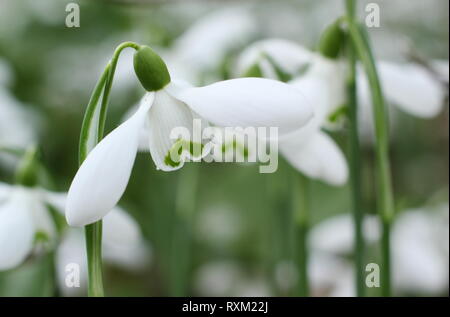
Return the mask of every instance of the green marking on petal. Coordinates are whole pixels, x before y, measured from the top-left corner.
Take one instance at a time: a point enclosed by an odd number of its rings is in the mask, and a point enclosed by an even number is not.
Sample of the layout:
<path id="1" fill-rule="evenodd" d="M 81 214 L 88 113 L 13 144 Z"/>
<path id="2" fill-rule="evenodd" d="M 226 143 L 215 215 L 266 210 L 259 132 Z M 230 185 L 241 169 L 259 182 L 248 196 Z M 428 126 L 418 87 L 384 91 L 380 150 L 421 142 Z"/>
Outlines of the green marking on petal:
<path id="1" fill-rule="evenodd" d="M 221 149 L 222 153 L 225 153 L 231 150 L 236 151 L 240 151 L 244 158 L 248 158 L 249 152 L 248 148 L 242 144 L 237 142 L 238 141 L 234 140 L 233 141 L 222 144 Z"/>
<path id="2" fill-rule="evenodd" d="M 174 167 L 178 167 L 181 162 L 181 157 L 183 153 L 189 152 L 192 157 L 200 157 L 203 151 L 204 145 L 200 143 L 196 142 L 189 141 L 182 139 L 178 139 L 172 146 L 168 152 L 164 159 L 164 163 L 168 166 Z"/>

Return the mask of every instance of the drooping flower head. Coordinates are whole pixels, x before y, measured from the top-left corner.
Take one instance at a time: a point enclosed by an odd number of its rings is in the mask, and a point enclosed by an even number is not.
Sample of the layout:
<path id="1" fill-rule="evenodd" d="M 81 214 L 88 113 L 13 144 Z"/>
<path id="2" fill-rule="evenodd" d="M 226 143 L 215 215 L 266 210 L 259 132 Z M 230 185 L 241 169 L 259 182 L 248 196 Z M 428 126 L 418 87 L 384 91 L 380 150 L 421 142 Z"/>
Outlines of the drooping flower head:
<path id="1" fill-rule="evenodd" d="M 186 159 L 198 160 L 208 153 L 202 142 L 194 142 L 190 136 L 180 135 L 173 135 L 174 129 L 182 127 L 192 132 L 194 119 L 199 118 L 217 126 L 226 127 L 278 127 L 280 135 L 288 134 L 304 126 L 313 117 L 313 110 L 297 90 L 282 82 L 259 78 L 244 78 L 219 82 L 203 87 L 192 87 L 172 80 L 164 62 L 150 47 L 140 46 L 135 53 L 134 64 L 136 75 L 147 92 L 143 98 L 137 111 L 127 120 L 105 137 L 89 154 L 80 167 L 70 187 L 66 212 L 67 221 L 70 225 L 81 226 L 97 221 L 107 214 L 117 203 L 126 189 L 138 148 L 141 132 L 148 134 L 150 154 L 157 168 L 163 171 L 172 171 L 181 168 Z"/>

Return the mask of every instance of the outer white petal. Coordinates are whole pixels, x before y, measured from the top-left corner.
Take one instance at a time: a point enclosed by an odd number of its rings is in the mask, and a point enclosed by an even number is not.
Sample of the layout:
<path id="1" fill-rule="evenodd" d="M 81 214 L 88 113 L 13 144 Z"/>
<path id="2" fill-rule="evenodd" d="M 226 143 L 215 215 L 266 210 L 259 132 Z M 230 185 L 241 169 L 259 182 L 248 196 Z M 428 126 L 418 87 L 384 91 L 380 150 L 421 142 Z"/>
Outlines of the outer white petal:
<path id="1" fill-rule="evenodd" d="M 76 226 L 83 226 L 94 222 L 100 219 L 110 211 L 118 202 L 126 188 L 131 172 L 137 152 L 139 140 L 139 134 L 145 121 L 146 115 L 154 100 L 154 93 L 149 93 L 143 98 L 140 109 L 129 119 L 114 130 L 108 135 L 91 151 L 86 159 L 80 167 L 69 189 L 66 208 L 66 218 L 69 225 Z"/>
<path id="2" fill-rule="evenodd" d="M 104 259 L 110 263 L 127 268 L 136 269 L 141 267 L 149 261 L 149 251 L 146 247 L 138 225 L 134 219 L 121 209 L 116 207 L 103 219 L 104 223 L 103 228 L 104 239 L 103 240 L 103 253 Z"/>
<path id="3" fill-rule="evenodd" d="M 30 200 L 26 192 L 21 189 L 14 190 L 14 192 L 12 197 L 0 205 L 0 270 L 5 270 L 13 268 L 22 263 L 30 252 L 32 248 L 35 232 L 30 208 L 32 207 Z"/>
<path id="4" fill-rule="evenodd" d="M 296 168 L 311 178 L 320 179 L 332 185 L 342 185 L 347 181 L 348 175 L 348 167 L 344 156 L 342 152 L 332 139 L 328 135 L 323 132 L 319 132 L 311 136 L 307 142 L 299 146 L 295 145 L 295 135 L 293 140 L 285 140 L 280 143 L 280 149 L 285 158 Z"/>
<path id="5" fill-rule="evenodd" d="M 183 166 L 185 159 L 191 158 L 190 153 L 183 152 L 180 158 L 180 163 L 176 166 L 171 166 L 165 162 L 174 144 L 177 140 L 170 137 L 175 128 L 184 128 L 189 135 L 182 139 L 187 141 L 191 141 L 201 143 L 201 139 L 197 140 L 193 139 L 193 134 L 194 120 L 196 116 L 187 105 L 173 97 L 170 92 L 171 90 L 162 90 L 156 93 L 154 104 L 148 113 L 147 125 L 149 132 L 149 147 L 152 158 L 157 168 L 166 171 L 171 171 L 179 169 Z M 192 158 L 197 159 L 203 156 L 203 152 L 198 156 Z"/>
<path id="6" fill-rule="evenodd" d="M 419 66 L 411 64 L 403 65 L 398 65 L 386 62 L 378 63 L 381 82 L 387 99 L 404 111 L 418 117 L 429 118 L 436 116 L 442 109 L 443 104 L 444 92 L 438 81 L 430 76 L 430 74 Z M 364 103 L 371 104 L 370 93 L 366 77 L 361 68 L 359 68 L 358 77 L 358 89 L 359 99 Z"/>
<path id="7" fill-rule="evenodd" d="M 176 97 L 183 101 L 202 117 L 217 125 L 227 127 L 279 127 L 279 135 L 291 132 L 305 125 L 313 116 L 312 106 L 308 104 L 304 97 L 294 88 L 286 84 L 273 80 L 258 78 L 243 78 L 219 82 L 214 84 L 198 88 L 190 88 L 179 92 Z"/>
<path id="8" fill-rule="evenodd" d="M 245 73 L 248 69 L 256 63 L 260 62 L 263 56 L 266 55 L 273 59 L 274 62 L 284 71 L 293 75 L 300 71 L 304 67 L 310 64 L 313 60 L 314 53 L 304 48 L 300 44 L 283 39 L 273 38 L 255 42 L 242 52 L 237 61 L 236 66 L 236 74 L 238 77 Z M 260 65 L 265 78 L 274 78 L 274 71 L 272 67 L 266 68 L 264 64 Z"/>

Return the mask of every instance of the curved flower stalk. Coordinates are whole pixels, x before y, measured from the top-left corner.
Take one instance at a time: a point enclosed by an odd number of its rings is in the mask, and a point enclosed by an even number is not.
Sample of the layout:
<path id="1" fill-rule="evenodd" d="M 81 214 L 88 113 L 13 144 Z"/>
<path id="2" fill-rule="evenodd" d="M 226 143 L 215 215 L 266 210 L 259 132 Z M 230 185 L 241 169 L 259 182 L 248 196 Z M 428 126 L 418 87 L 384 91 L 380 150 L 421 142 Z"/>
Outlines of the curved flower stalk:
<path id="1" fill-rule="evenodd" d="M 184 87 L 171 80 L 164 62 L 148 47 L 143 46 L 138 48 L 135 58 L 135 70 L 139 79 L 147 91 L 136 113 L 105 137 L 89 154 L 77 173 L 69 190 L 66 214 L 68 224 L 75 226 L 83 226 L 101 219 L 117 204 L 127 185 L 138 147 L 141 129 L 147 129 L 151 156 L 157 168 L 168 172 L 181 168 L 185 159 L 197 160 L 206 155 L 207 148 L 198 143 L 193 142 L 187 135 L 171 135 L 173 128 L 183 127 L 192 132 L 194 118 L 199 117 L 216 125 L 232 127 L 238 126 L 279 127 L 279 134 L 286 134 L 295 130 L 304 125 L 311 119 L 313 111 L 296 90 L 281 82 L 258 78 L 245 78 L 225 81 L 198 88 Z"/>
<path id="2" fill-rule="evenodd" d="M 138 271 L 144 268 L 149 262 L 151 258 L 151 252 L 144 241 L 137 222 L 124 211 L 120 208 L 116 206 L 103 220 L 103 230 L 104 238 L 102 242 L 103 258 L 104 262 L 127 271 Z M 85 238 L 82 231 L 78 228 L 72 228 L 68 227 L 62 235 L 61 242 L 56 251 L 56 261 L 57 277 L 60 291 L 66 296 L 79 296 L 86 293 L 88 276 L 87 271 L 87 257 L 85 247 Z M 66 268 L 72 264 L 78 264 L 80 269 L 80 287 L 75 288 L 67 286 L 66 282 L 67 274 Z M 64 203 L 66 194 L 63 194 L 58 198 L 59 204 Z"/>

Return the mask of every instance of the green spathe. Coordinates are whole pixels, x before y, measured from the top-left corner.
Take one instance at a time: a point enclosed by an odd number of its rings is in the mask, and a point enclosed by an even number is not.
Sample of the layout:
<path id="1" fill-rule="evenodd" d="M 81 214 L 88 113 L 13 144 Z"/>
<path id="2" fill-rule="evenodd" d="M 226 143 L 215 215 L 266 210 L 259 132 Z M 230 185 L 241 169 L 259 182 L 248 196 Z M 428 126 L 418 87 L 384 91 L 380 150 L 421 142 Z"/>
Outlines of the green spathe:
<path id="1" fill-rule="evenodd" d="M 137 76 L 144 88 L 148 91 L 157 91 L 165 87 L 171 81 L 169 73 L 166 65 L 159 55 L 154 52 L 150 47 L 146 46 L 140 46 L 137 50 L 134 56 L 134 66 L 135 72 Z"/>
<path id="2" fill-rule="evenodd" d="M 343 45 L 344 39 L 344 32 L 341 26 L 341 21 L 340 19 L 335 22 L 327 27 L 322 34 L 319 43 L 318 49 L 321 54 L 326 57 L 332 59 L 336 59 L 338 56 Z"/>

